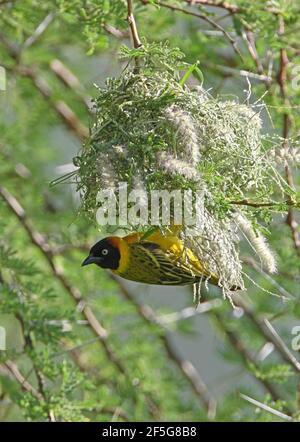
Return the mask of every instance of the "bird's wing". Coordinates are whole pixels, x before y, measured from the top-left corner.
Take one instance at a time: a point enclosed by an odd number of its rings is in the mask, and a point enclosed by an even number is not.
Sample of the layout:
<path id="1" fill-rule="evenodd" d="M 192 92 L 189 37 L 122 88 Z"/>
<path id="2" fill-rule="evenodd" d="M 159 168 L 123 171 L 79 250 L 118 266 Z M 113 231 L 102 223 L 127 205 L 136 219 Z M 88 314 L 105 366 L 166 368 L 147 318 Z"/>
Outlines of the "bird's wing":
<path id="1" fill-rule="evenodd" d="M 183 260 L 182 256 L 176 255 L 170 251 L 163 251 L 158 244 L 146 241 L 134 244 L 131 248 L 132 252 L 144 262 L 140 263 L 149 270 L 149 274 L 157 275 L 159 283 L 166 285 L 173 285 L 190 284 L 195 282 L 202 276 L 197 272 L 193 271 L 193 268 Z"/>

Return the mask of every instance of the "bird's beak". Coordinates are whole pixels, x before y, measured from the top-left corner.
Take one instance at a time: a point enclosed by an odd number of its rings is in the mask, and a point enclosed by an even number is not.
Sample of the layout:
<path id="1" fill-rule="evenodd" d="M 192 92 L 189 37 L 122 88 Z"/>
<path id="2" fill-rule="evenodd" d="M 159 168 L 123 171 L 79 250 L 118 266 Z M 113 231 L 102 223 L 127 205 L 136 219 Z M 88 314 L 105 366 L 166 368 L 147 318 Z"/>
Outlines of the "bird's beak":
<path id="1" fill-rule="evenodd" d="M 93 263 L 98 264 L 100 264 L 102 262 L 102 258 L 100 257 L 89 256 L 82 262 L 81 266 L 85 266 Z"/>

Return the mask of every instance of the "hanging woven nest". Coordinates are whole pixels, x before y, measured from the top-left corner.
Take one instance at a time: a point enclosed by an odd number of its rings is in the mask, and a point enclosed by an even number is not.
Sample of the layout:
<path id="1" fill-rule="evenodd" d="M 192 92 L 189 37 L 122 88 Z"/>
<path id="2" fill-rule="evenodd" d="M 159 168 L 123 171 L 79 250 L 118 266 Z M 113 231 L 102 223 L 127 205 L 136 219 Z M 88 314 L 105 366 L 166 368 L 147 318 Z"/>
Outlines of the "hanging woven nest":
<path id="1" fill-rule="evenodd" d="M 253 229 L 254 216 L 244 206 L 231 204 L 236 200 L 242 200 L 255 195 L 266 195 L 271 183 L 278 185 L 278 179 L 272 165 L 267 162 L 262 143 L 261 120 L 257 110 L 233 100 L 214 98 L 201 87 L 189 88 L 177 73 L 183 68 L 182 53 L 161 45 L 125 51 L 125 56 L 139 61 L 139 68 L 128 66 L 119 78 L 107 80 L 105 89 L 99 88 L 99 94 L 95 102 L 96 119 L 92 126 L 90 136 L 83 148 L 81 154 L 73 160 L 78 169 L 76 175 L 77 184 L 82 200 L 81 210 L 94 220 L 98 208 L 97 195 L 100 190 L 109 188 L 117 190 L 119 182 L 126 182 L 129 191 L 139 188 L 149 192 L 154 189 L 165 189 L 171 191 L 179 188 L 202 192 L 202 223 L 200 232 L 193 236 L 187 235 L 186 225 L 182 226 L 180 234 L 210 272 L 219 275 L 219 284 L 227 295 L 231 286 L 244 288 L 243 273 L 238 251 L 239 229 L 247 237 L 267 270 L 275 272 L 275 261 L 261 234 Z M 126 226 L 130 230 L 146 230 L 154 227 L 150 225 Z"/>

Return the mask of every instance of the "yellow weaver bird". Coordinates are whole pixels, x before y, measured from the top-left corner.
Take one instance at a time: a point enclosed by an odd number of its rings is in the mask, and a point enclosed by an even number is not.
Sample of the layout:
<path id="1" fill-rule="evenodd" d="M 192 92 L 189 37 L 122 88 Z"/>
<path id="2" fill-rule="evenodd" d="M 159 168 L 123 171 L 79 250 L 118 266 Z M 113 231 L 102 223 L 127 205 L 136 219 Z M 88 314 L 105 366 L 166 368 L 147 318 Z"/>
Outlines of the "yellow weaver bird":
<path id="1" fill-rule="evenodd" d="M 194 284 L 198 282 L 203 278 L 209 278 L 209 282 L 218 285 L 218 277 L 206 271 L 199 260 L 190 249 L 185 247 L 183 241 L 173 234 L 164 236 L 158 229 L 146 237 L 141 233 L 134 233 L 122 238 L 115 236 L 110 236 L 97 242 L 91 249 L 88 257 L 83 261 L 82 267 L 93 263 L 102 268 L 109 269 L 115 274 L 129 280 L 148 284 L 165 285 L 172 286 Z M 238 289 L 233 287 L 234 290 Z"/>

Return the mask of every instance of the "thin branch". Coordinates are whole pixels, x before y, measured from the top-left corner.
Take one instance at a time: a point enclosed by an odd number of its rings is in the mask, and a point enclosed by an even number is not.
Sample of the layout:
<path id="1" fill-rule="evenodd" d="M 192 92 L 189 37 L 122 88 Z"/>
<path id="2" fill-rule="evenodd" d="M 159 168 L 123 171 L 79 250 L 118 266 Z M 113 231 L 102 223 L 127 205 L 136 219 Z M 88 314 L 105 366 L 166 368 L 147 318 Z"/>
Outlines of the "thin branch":
<path id="1" fill-rule="evenodd" d="M 230 4 L 225 1 L 217 1 L 215 2 L 211 0 L 185 0 L 185 2 L 191 5 L 200 5 L 219 8 L 226 10 L 232 14 L 237 14 L 242 12 L 247 11 L 247 6 L 244 7 L 235 5 L 234 4 Z M 280 8 L 276 9 L 277 8 L 270 5 L 270 6 L 266 4 L 267 5 L 262 5 L 263 7 L 257 9 L 263 12 L 268 12 L 275 15 L 279 15 L 282 13 L 281 12 Z"/>
<path id="2" fill-rule="evenodd" d="M 294 207 L 299 208 L 300 204 L 300 203 L 295 201 L 291 199 L 281 202 L 271 201 L 261 202 L 257 202 L 245 199 L 241 200 L 239 200 L 233 201 L 231 200 L 227 201 L 231 204 L 236 205 L 241 205 L 248 206 L 256 208 L 265 207 L 271 207 L 277 208 L 275 207 L 280 207 L 284 204 L 290 207 Z"/>
<path id="3" fill-rule="evenodd" d="M 121 30 L 109 24 L 103 24 L 103 29 L 109 34 L 113 36 L 118 39 L 120 39 L 129 38 L 130 36 L 129 32 Z"/>
<path id="4" fill-rule="evenodd" d="M 285 361 L 294 368 L 296 372 L 300 373 L 300 363 L 297 359 L 291 352 L 285 343 L 282 339 L 278 334 L 272 325 L 268 320 L 269 319 L 264 319 L 264 323 L 266 327 L 266 328 L 269 332 L 270 339 L 282 356 Z"/>
<path id="5" fill-rule="evenodd" d="M 88 244 L 63 244 L 53 247 L 52 248 L 52 254 L 55 255 L 61 255 L 65 254 L 69 252 L 76 251 L 81 251 L 88 252 L 90 249 L 90 245 Z"/>
<path id="6" fill-rule="evenodd" d="M 258 56 L 255 43 L 255 38 L 253 32 L 247 31 L 243 32 L 242 33 L 243 38 L 246 43 L 249 53 L 255 64 L 257 68 L 258 74 L 262 74 L 264 70 L 261 62 Z"/>
<path id="7" fill-rule="evenodd" d="M 86 94 L 79 80 L 72 71 L 68 68 L 58 59 L 54 59 L 49 64 L 50 68 L 62 83 L 66 85 L 70 89 L 83 101 L 89 111 L 92 111 L 91 106 L 92 98 Z"/>
<path id="8" fill-rule="evenodd" d="M 30 333 L 27 332 L 25 328 L 25 324 L 22 316 L 18 313 L 15 316 L 16 318 L 19 322 L 21 327 L 22 333 L 24 340 L 24 350 L 29 349 L 27 350 L 32 351 L 34 350 L 34 346 L 31 338 Z M 46 404 L 48 404 L 47 396 L 46 395 L 44 378 L 42 373 L 38 368 L 34 362 L 32 360 L 33 369 L 36 376 L 38 387 L 39 394 L 40 394 Z M 47 414 L 49 423 L 50 422 L 55 422 L 56 420 L 55 416 L 52 410 L 51 409 L 47 409 Z"/>
<path id="9" fill-rule="evenodd" d="M 30 37 L 28 37 L 24 43 L 21 48 L 21 50 L 26 49 L 33 45 L 40 37 L 46 30 L 53 21 L 56 15 L 56 13 L 54 12 L 50 12 L 43 20 L 38 26 Z"/>
<path id="10" fill-rule="evenodd" d="M 289 421 L 293 421 L 293 419 L 292 417 L 277 410 L 271 407 L 252 398 L 244 394 L 240 393 L 240 397 L 252 404 L 263 410 L 268 412 L 284 420 Z"/>
<path id="11" fill-rule="evenodd" d="M 139 37 L 133 10 L 133 0 L 127 0 L 127 19 L 130 29 L 133 42 L 134 48 L 138 48 L 143 45 L 142 44 Z"/>
<path id="12" fill-rule="evenodd" d="M 127 414 L 121 407 L 115 407 L 117 408 L 109 407 L 102 407 L 104 408 L 100 408 L 99 412 L 103 414 L 107 414 L 112 415 L 111 422 L 115 422 L 116 419 L 121 418 L 126 422 L 130 422 L 130 420 Z M 93 410 L 94 412 L 98 410 Z"/>
<path id="13" fill-rule="evenodd" d="M 56 112 L 60 115 L 63 121 L 65 122 L 69 129 L 79 135 L 82 140 L 83 138 L 83 140 L 88 137 L 89 132 L 87 127 L 83 125 L 72 110 L 63 100 L 59 100 L 54 103 L 55 108 Z"/>
<path id="14" fill-rule="evenodd" d="M 10 360 L 7 360 L 2 364 L 0 366 L 4 374 L 8 374 L 16 380 L 20 385 L 22 389 L 23 390 L 28 392 L 34 396 L 37 400 L 42 401 L 44 400 L 42 395 L 40 394 L 38 390 L 35 389 L 26 379 L 22 374 L 19 369 L 16 363 Z"/>
<path id="15" fill-rule="evenodd" d="M 187 10 L 183 8 L 156 0 L 155 3 L 159 6 L 169 9 L 175 12 L 180 12 L 187 15 L 193 16 L 195 17 L 203 20 L 210 24 L 210 25 L 222 33 L 225 37 L 230 43 L 233 48 L 233 49 L 243 62 L 243 57 L 237 45 L 237 43 L 225 29 L 219 24 L 204 14 Z M 143 4 L 152 4 L 147 0 L 141 0 Z"/>
<path id="16" fill-rule="evenodd" d="M 61 339 L 60 343 L 63 348 L 63 350 L 53 353 L 50 356 L 51 359 L 59 358 L 64 355 L 68 355 L 73 361 L 79 370 L 93 380 L 96 386 L 99 385 L 103 386 L 104 384 L 118 392 L 119 388 L 119 382 L 118 377 L 107 377 L 102 374 L 101 366 L 100 368 L 98 363 L 92 364 L 86 357 L 86 353 L 82 352 L 81 350 L 90 345 L 95 343 L 99 338 L 93 338 L 85 341 L 80 344 L 76 345 L 72 345 L 65 339 Z"/>
<path id="17" fill-rule="evenodd" d="M 242 11 L 242 8 L 241 8 L 236 5 L 230 4 L 224 1 L 219 1 L 215 2 L 210 0 L 184 0 L 190 5 L 200 5 L 219 8 L 226 10 L 232 14 L 238 13 Z"/>
<path id="18" fill-rule="evenodd" d="M 272 82 L 272 77 L 268 75 L 260 74 L 243 69 L 235 68 L 223 65 L 212 63 L 204 59 L 203 64 L 203 65 L 209 67 L 207 68 L 213 69 L 218 71 L 224 75 L 228 75 L 232 76 L 234 75 L 238 75 L 242 77 L 247 77 L 256 80 L 261 81 L 268 84 Z"/>
<path id="19" fill-rule="evenodd" d="M 8 52 L 9 52 L 9 54 L 18 64 L 20 55 L 20 50 L 19 46 L 15 43 L 7 39 L 6 35 L 5 35 L 1 33 L 0 36 L 0 41 Z"/>
<path id="20" fill-rule="evenodd" d="M 196 307 L 187 307 L 178 312 L 171 313 L 158 316 L 159 323 L 165 326 L 183 320 L 189 319 L 196 316 L 207 312 L 213 309 L 220 307 L 223 303 L 221 299 L 213 299 L 215 300 L 208 301 L 201 303 Z"/>
<path id="21" fill-rule="evenodd" d="M 287 67 L 289 63 L 287 52 L 286 48 L 281 48 L 280 51 L 279 69 L 277 77 L 277 81 L 279 86 L 284 106 L 289 106 L 290 104 L 287 93 L 287 87 L 286 83 L 287 79 Z M 295 219 L 294 214 L 292 209 L 290 208 L 287 215 L 286 222 L 289 227 L 291 231 L 294 247 L 298 256 L 300 257 L 300 236 L 298 230 L 298 225 Z M 291 126 L 291 120 L 290 116 L 287 112 L 283 114 L 283 148 L 288 149 L 288 139 Z M 285 167 L 286 179 L 287 182 L 292 189 L 295 188 L 293 176 L 289 166 L 287 164 Z M 284 36 L 285 31 L 285 27 L 284 18 L 281 16 L 279 16 L 279 25 L 278 34 L 280 37 Z"/>
<path id="22" fill-rule="evenodd" d="M 260 333 L 268 342 L 272 342 L 275 348 L 283 360 L 291 366 L 296 373 L 300 373 L 300 362 L 296 358 L 291 352 L 269 321 L 265 318 L 261 319 L 252 310 L 241 298 L 236 298 L 235 301 L 236 305 L 242 308 L 247 316 L 256 327 Z"/>
<path id="23" fill-rule="evenodd" d="M 56 101 L 52 99 L 52 92 L 48 84 L 42 77 L 38 76 L 34 70 L 30 68 L 24 67 L 19 67 L 18 72 L 22 75 L 30 79 L 33 83 L 36 88 L 41 94 L 47 100 L 53 109 L 60 117 L 69 130 L 75 133 L 80 139 L 84 139 L 88 137 L 89 131 L 87 127 L 83 125 L 69 106 L 62 100 Z"/>
<path id="24" fill-rule="evenodd" d="M 291 208 L 290 208 L 287 215 L 286 222 L 290 229 L 291 230 L 292 238 L 295 250 L 299 257 L 300 257 L 300 236 L 298 230 L 298 224 L 296 220 L 293 212 Z M 286 169 L 287 173 L 287 178 L 291 183 L 291 173 L 289 168 Z"/>
<path id="25" fill-rule="evenodd" d="M 246 264 L 250 266 L 260 273 L 260 274 L 264 276 L 264 278 L 274 286 L 282 296 L 283 299 L 288 300 L 296 299 L 296 296 L 289 292 L 276 281 L 272 276 L 262 269 L 260 264 L 255 261 L 252 257 L 244 257 L 242 261 Z M 289 273 L 288 275 L 282 275 L 289 278 L 293 278 L 292 277 Z"/>

